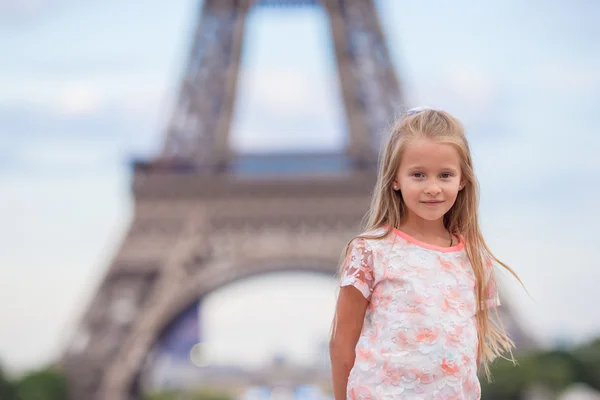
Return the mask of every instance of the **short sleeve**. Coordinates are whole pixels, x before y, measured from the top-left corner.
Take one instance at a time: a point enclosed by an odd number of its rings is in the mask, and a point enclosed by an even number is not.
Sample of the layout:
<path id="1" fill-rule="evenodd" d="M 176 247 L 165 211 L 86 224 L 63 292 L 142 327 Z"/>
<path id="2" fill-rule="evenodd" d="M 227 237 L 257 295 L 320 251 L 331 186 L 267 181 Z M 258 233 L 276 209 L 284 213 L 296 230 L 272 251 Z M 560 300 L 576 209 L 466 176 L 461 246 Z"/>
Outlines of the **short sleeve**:
<path id="1" fill-rule="evenodd" d="M 370 299 L 374 284 L 373 252 L 364 238 L 355 238 L 350 244 L 346 258 L 342 269 L 340 286 L 354 286 L 361 292 L 366 299 Z"/>
<path id="2" fill-rule="evenodd" d="M 495 269 L 495 264 L 492 258 L 488 258 L 485 267 L 486 267 L 487 275 L 486 290 L 487 296 L 485 304 L 486 308 L 491 308 L 496 307 L 501 305 L 499 297 L 498 287 L 496 278 Z"/>

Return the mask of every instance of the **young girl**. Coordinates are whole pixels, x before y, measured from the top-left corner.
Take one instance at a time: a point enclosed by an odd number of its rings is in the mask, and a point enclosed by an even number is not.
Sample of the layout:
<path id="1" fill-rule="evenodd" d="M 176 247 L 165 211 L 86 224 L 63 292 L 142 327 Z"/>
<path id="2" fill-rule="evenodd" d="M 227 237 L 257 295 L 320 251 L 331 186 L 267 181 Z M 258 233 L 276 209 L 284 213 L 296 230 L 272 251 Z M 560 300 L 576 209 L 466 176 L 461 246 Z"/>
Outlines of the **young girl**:
<path id="1" fill-rule="evenodd" d="M 430 109 L 412 109 L 395 125 L 384 149 L 366 230 L 348 244 L 340 271 L 341 281 L 330 343 L 330 352 L 335 399 L 479 399 L 481 390 L 477 374 L 480 365 L 489 377 L 488 363 L 503 352 L 512 350 L 513 343 L 501 327 L 490 320 L 490 308 L 500 305 L 493 268 L 495 264 L 501 265 L 517 276 L 509 267 L 497 260 L 486 245 L 478 224 L 478 189 L 469 148 L 462 125 L 447 112 Z"/>

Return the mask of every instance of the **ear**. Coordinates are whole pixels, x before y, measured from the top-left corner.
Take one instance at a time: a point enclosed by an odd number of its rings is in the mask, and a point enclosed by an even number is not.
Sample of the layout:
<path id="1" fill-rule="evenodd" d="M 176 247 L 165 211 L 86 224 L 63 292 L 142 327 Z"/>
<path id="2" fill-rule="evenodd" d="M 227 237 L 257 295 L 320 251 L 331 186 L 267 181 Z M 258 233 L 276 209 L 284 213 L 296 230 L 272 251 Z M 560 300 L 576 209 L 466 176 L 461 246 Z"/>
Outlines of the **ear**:
<path id="1" fill-rule="evenodd" d="M 392 188 L 394 191 L 398 191 L 400 188 L 398 183 L 395 179 L 392 183 Z"/>
<path id="2" fill-rule="evenodd" d="M 459 186 L 459 191 L 463 189 L 465 186 L 465 182 L 463 181 L 462 180 Z"/>

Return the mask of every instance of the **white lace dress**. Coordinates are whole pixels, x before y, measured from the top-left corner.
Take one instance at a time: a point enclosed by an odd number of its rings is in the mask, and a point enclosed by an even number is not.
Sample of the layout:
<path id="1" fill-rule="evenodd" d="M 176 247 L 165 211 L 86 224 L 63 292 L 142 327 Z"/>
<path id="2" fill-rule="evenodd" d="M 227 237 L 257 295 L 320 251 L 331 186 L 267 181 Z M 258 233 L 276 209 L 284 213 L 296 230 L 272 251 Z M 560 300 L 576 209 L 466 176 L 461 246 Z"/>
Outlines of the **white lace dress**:
<path id="1" fill-rule="evenodd" d="M 370 302 L 365 317 L 363 329 L 356 347 L 356 359 L 349 376 L 347 391 L 347 399 L 479 399 L 481 394 L 477 373 L 476 356 L 478 343 L 475 318 L 476 303 L 474 274 L 462 243 L 452 247 L 444 248 L 423 243 L 398 230 L 394 231 L 384 239 L 354 239 L 345 263 L 341 286 L 354 285 Z M 483 306 L 492 307 L 500 305 L 491 261 L 488 265 L 490 273 L 487 302 Z M 367 234 L 381 233 L 376 231 Z"/>

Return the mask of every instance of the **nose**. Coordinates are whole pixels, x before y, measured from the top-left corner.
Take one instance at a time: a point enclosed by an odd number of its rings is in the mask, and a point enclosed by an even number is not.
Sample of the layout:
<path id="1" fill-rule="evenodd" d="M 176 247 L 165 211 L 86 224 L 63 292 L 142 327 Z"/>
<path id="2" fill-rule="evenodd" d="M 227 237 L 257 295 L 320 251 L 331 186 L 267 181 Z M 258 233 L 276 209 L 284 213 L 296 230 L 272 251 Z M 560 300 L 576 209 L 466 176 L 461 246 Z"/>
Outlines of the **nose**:
<path id="1" fill-rule="evenodd" d="M 433 197 L 437 196 L 441 191 L 441 190 L 440 186 L 434 183 L 430 183 L 425 189 L 425 193 Z"/>

